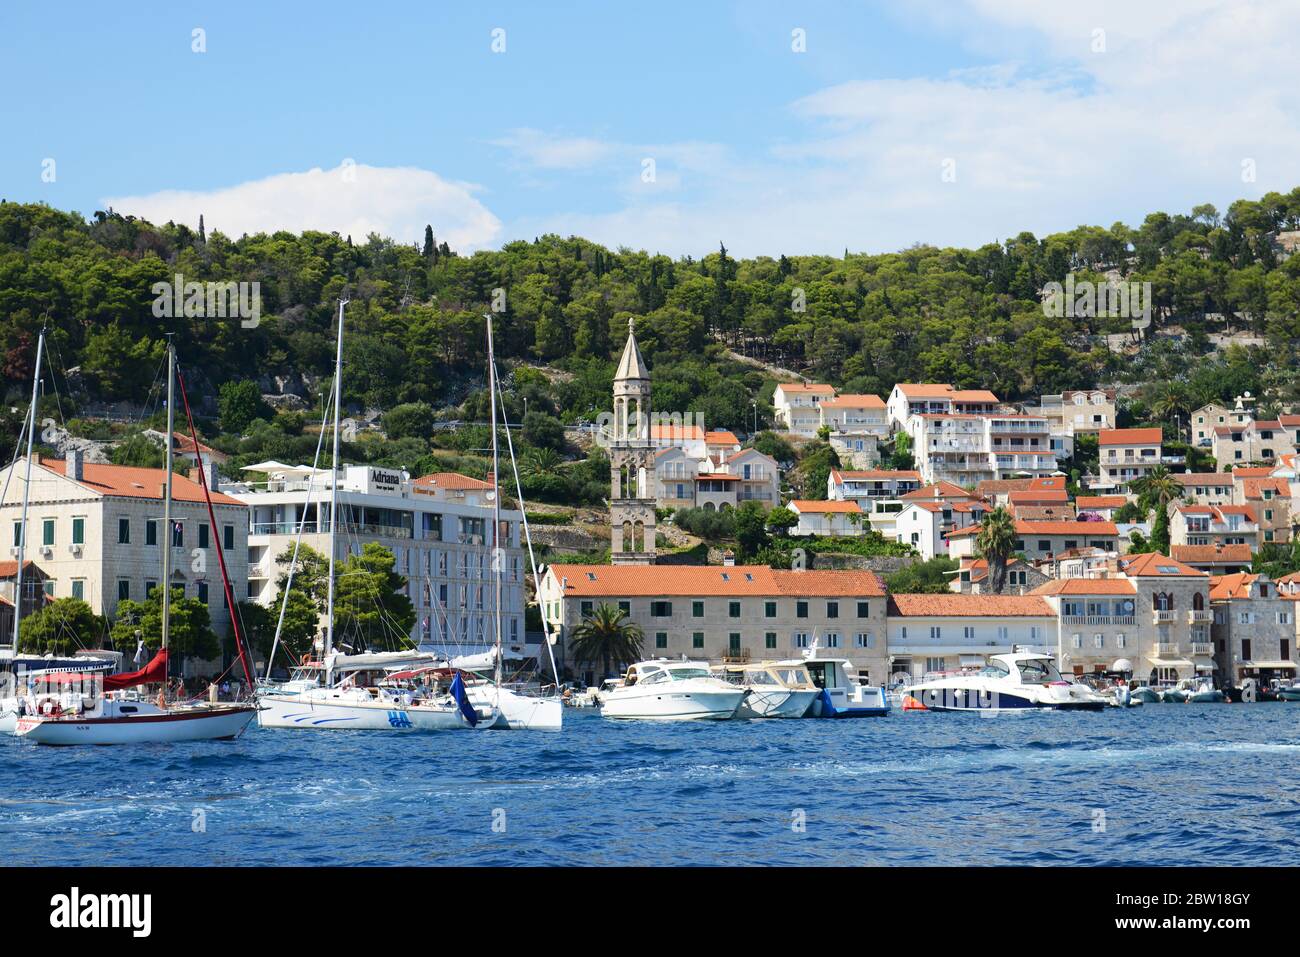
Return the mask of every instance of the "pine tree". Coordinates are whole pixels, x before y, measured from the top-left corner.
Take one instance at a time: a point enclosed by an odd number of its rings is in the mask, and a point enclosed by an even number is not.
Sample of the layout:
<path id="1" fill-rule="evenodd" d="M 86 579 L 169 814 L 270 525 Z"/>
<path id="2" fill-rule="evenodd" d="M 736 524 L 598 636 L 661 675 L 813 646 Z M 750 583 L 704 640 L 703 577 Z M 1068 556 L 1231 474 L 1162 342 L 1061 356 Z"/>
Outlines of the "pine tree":
<path id="1" fill-rule="evenodd" d="M 437 250 L 433 231 L 431 225 L 426 224 L 424 235 L 424 242 L 422 254 L 425 259 L 431 259 L 436 258 Z"/>
<path id="2" fill-rule="evenodd" d="M 206 243 L 206 239 L 204 219 L 202 213 L 200 216 L 198 230 L 199 238 L 201 243 Z"/>

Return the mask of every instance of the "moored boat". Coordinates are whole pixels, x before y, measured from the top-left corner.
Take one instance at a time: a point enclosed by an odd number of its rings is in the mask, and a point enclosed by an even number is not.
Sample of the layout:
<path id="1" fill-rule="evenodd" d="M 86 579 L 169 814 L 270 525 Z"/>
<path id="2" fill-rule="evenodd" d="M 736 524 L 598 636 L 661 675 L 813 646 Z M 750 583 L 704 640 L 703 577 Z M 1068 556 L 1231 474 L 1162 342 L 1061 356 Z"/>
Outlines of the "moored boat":
<path id="1" fill-rule="evenodd" d="M 601 714 L 609 718 L 673 721 L 694 720 L 725 720 L 734 717 L 747 691 L 712 675 L 706 662 L 657 659 L 635 663 L 629 667 L 622 685 L 602 694 Z"/>
<path id="2" fill-rule="evenodd" d="M 1051 656 L 1025 651 L 990 656 L 984 669 L 974 673 L 949 676 L 916 685 L 909 689 L 909 694 L 928 710 L 992 712 L 1034 709 L 1071 710 L 1102 710 L 1108 706 L 1106 700 L 1082 685 L 1064 681 Z"/>
<path id="3" fill-rule="evenodd" d="M 803 664 L 788 664 L 764 661 L 750 664 L 725 664 L 713 667 L 714 673 L 724 680 L 748 692 L 736 712 L 737 718 L 803 718 L 820 692 Z"/>

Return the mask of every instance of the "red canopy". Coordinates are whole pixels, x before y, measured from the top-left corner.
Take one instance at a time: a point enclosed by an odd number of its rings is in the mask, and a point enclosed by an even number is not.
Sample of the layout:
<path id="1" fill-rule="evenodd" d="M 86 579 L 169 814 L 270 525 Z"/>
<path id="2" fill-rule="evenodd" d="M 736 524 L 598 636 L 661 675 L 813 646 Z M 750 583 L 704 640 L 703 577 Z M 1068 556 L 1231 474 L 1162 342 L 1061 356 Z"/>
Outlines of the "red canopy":
<path id="1" fill-rule="evenodd" d="M 137 685 L 151 683 L 160 683 L 166 681 L 168 654 L 167 649 L 160 649 L 149 663 L 143 669 L 133 672 L 107 676 L 104 680 L 104 691 L 120 690 Z"/>

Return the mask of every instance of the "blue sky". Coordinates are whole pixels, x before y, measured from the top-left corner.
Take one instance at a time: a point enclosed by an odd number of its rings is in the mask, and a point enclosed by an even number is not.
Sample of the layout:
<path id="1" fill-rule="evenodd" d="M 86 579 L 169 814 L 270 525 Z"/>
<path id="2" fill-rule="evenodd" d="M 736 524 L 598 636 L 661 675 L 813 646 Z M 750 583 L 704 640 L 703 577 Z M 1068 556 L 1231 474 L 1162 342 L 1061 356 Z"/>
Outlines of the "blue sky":
<path id="1" fill-rule="evenodd" d="M 1087 222 L 1137 221 L 1149 209 L 1181 210 L 1300 185 L 1297 91 L 1285 89 L 1300 54 L 1297 3 L 1188 0 L 1173 11 L 1105 0 L 1088 6 L 1019 0 L 828 2 L 487 3 L 401 2 L 66 4 L 54 15 L 48 3 L 8 0 L 0 10 L 0 53 L 13 95 L 0 104 L 0 196 L 90 212 L 107 204 L 154 219 L 198 220 L 231 233 L 281 227 L 378 231 L 416 242 L 426 222 L 464 251 L 553 231 L 676 254 L 708 252 L 721 240 L 740 255 L 887 250 L 918 241 L 971 246 L 1029 229 L 1041 234 Z M 205 31 L 206 53 L 192 51 L 194 28 Z M 794 29 L 805 31 L 806 53 L 791 50 Z M 505 30 L 505 52 L 492 52 L 496 28 Z M 53 159 L 54 182 L 41 178 Z"/>

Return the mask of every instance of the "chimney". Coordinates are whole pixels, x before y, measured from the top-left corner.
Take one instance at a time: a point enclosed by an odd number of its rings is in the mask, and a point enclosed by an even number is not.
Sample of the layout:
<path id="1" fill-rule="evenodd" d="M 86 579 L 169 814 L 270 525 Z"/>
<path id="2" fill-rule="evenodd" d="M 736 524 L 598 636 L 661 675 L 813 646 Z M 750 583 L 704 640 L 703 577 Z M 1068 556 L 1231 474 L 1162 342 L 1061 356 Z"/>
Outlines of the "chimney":
<path id="1" fill-rule="evenodd" d="M 728 550 L 723 553 L 723 567 L 731 567 L 735 565 L 735 554 L 730 550 Z"/>
<path id="2" fill-rule="evenodd" d="M 83 480 L 83 471 L 84 458 L 83 453 L 79 448 L 71 447 L 65 453 L 65 476 L 73 480 L 78 481 Z"/>
<path id="3" fill-rule="evenodd" d="M 199 456 L 200 466 L 189 469 L 188 478 L 197 485 L 205 482 L 209 491 L 216 492 L 219 479 L 216 465 L 209 457 Z"/>

